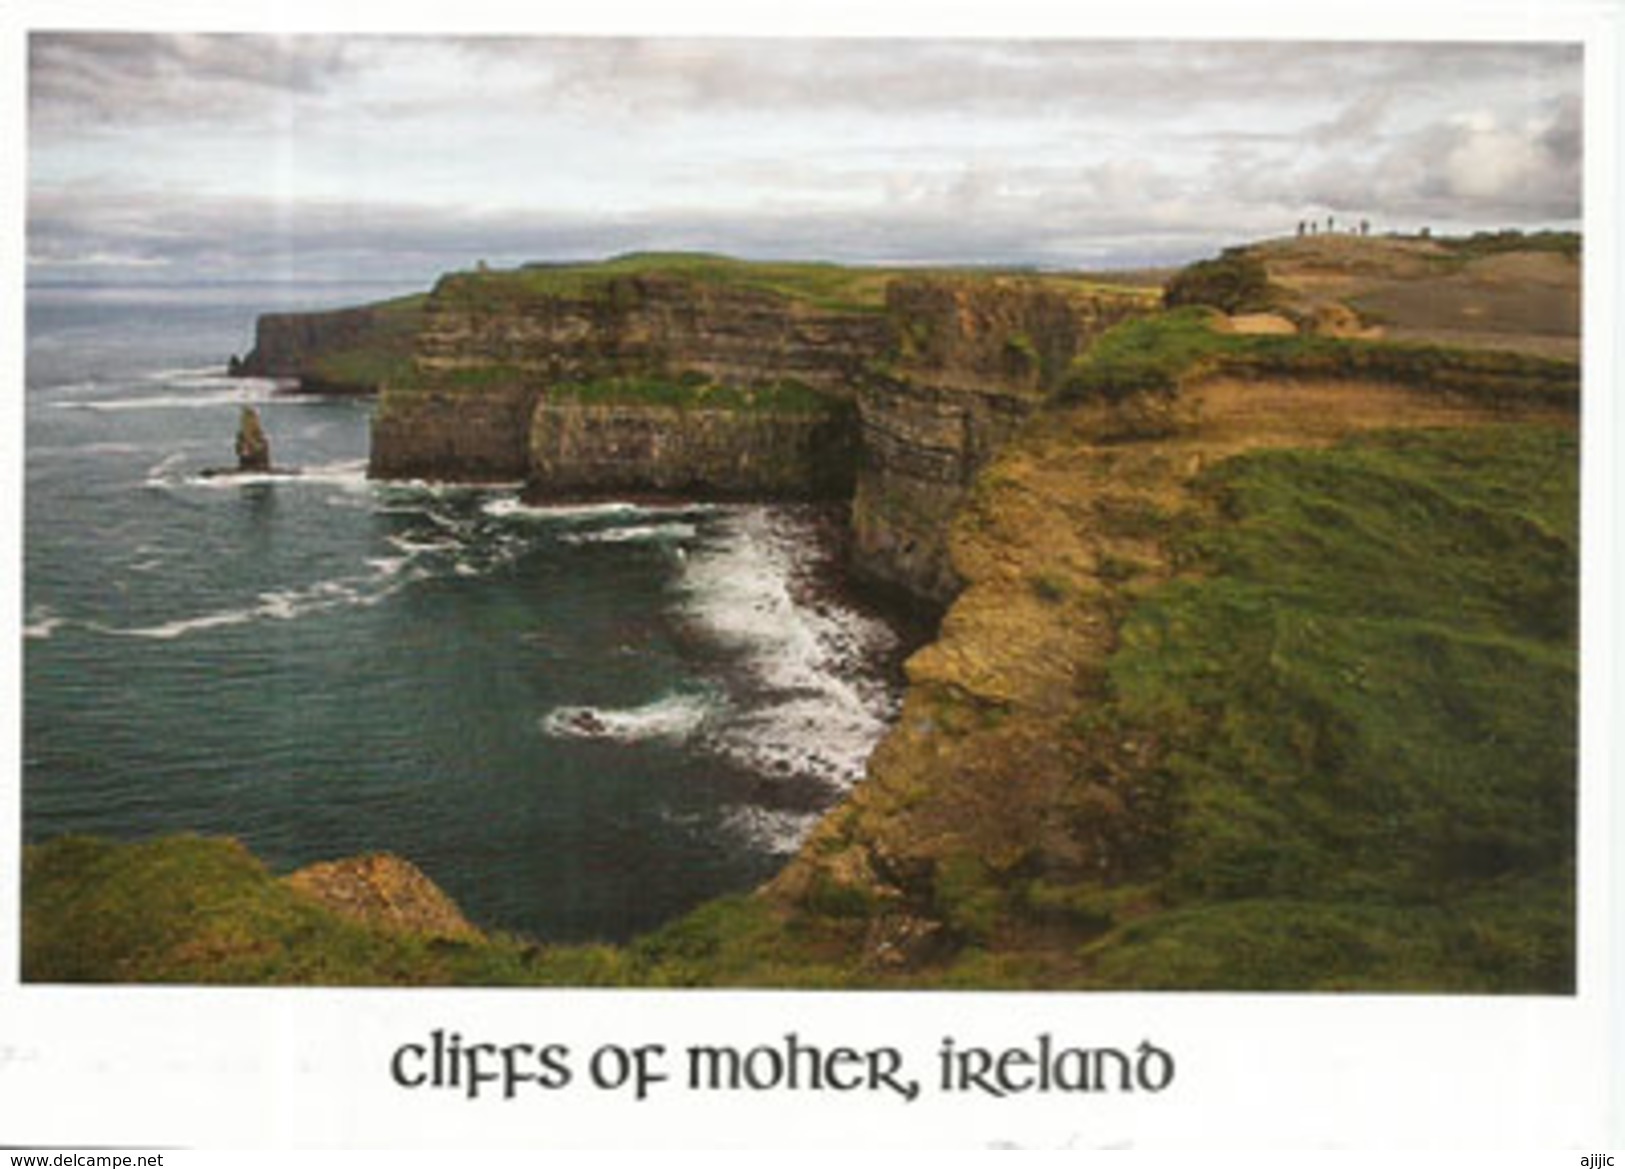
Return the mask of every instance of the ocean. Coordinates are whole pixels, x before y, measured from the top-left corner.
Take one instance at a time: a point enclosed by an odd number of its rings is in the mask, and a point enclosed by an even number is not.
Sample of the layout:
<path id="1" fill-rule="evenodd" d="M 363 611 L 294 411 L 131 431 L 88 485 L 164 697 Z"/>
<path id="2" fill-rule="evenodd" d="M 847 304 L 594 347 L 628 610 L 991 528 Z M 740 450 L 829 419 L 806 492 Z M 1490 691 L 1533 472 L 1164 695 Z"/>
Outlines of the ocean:
<path id="1" fill-rule="evenodd" d="M 166 288 L 31 287 L 27 295 L 22 810 L 26 841 L 79 832 L 126 840 L 182 831 L 237 836 L 275 870 L 366 852 L 391 851 L 416 863 L 480 925 L 549 941 L 626 940 L 720 893 L 746 889 L 769 877 L 852 782 L 897 709 L 902 639 L 892 623 L 839 588 L 829 513 L 810 506 L 595 504 L 527 506 L 517 487 L 373 482 L 365 478 L 370 401 L 300 395 L 271 380 L 226 378 L 226 358 L 249 349 L 258 312 L 362 304 L 409 288 L 240 285 Z M 229 465 L 241 405 L 259 409 L 278 465 L 300 468 L 298 476 L 206 477 L 205 469 Z"/>

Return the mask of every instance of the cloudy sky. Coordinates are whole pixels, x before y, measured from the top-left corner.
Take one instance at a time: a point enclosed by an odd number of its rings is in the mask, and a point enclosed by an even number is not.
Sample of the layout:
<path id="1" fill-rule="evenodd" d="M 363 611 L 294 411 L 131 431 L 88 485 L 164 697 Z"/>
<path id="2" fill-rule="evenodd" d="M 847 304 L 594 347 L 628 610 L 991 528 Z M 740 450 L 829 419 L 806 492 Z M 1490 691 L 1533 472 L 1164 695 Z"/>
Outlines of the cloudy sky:
<path id="1" fill-rule="evenodd" d="M 1300 218 L 1369 219 L 1375 229 L 1576 226 L 1580 212 L 1582 67 L 1579 46 L 1535 43 L 1333 43 L 1063 40 L 683 39 L 32 33 L 28 53 L 28 267 L 30 279 L 382 278 L 425 281 L 450 267 L 601 256 L 636 248 L 706 249 L 753 257 L 1100 266 L 1189 260 L 1242 240 L 1291 232 Z"/>

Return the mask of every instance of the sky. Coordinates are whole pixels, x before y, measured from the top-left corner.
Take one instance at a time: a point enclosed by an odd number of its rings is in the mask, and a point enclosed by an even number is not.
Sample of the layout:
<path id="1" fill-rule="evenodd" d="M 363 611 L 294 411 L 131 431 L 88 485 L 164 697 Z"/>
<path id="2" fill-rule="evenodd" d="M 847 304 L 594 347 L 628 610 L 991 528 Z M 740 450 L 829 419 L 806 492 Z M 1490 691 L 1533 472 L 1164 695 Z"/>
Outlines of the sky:
<path id="1" fill-rule="evenodd" d="M 1237 242 L 1292 233 L 1301 219 L 1369 220 L 1373 231 L 1578 227 L 1582 184 L 1582 53 L 1578 44 L 1034 39 L 725 38 L 390 35 L 204 35 L 33 31 L 27 44 L 27 264 L 29 280 L 428 279 L 448 269 L 606 256 L 637 249 L 710 250 L 746 257 L 1096 268 L 1186 262 Z"/>

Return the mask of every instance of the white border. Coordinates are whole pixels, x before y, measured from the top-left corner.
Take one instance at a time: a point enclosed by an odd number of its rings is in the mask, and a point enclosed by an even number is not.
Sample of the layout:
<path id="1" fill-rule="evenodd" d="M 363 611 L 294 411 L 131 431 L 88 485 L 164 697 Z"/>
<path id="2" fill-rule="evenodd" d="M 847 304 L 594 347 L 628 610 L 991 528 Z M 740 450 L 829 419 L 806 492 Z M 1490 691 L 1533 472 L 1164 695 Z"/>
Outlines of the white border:
<path id="1" fill-rule="evenodd" d="M 1625 802 L 1610 799 L 1619 774 L 1620 608 L 1621 424 L 1617 374 L 1621 13 L 1618 3 L 1148 4 L 1059 15 L 1051 5 L 887 5 L 597 4 L 542 9 L 474 0 L 445 4 L 26 2 L 4 16 L 3 142 L 23 142 L 26 28 L 235 29 L 267 31 L 439 31 L 1003 35 L 1585 40 L 1587 49 L 1586 389 L 1580 993 L 1571 999 L 1395 996 L 496 991 L 369 991 L 18 987 L 16 962 L 20 638 L 4 639 L 0 812 L 0 1143 L 256 1147 L 891 1146 L 1165 1147 L 1564 1148 L 1579 1151 L 1625 1144 L 1625 1016 L 1616 986 L 1625 970 L 1614 847 L 1625 840 Z M 498 1042 L 566 1042 L 582 1053 L 605 1043 L 774 1042 L 790 1029 L 812 1042 L 900 1046 L 925 1073 L 943 1034 L 1005 1045 L 1048 1031 L 1069 1042 L 1131 1046 L 1148 1037 L 1177 1056 L 1178 1081 L 1162 1095 L 988 1099 L 928 1094 L 909 1105 L 883 1095 L 702 1097 L 672 1090 L 640 1104 L 585 1090 L 506 1103 L 395 1089 L 384 1066 L 390 1051 L 438 1026 Z M 2 167 L 5 207 L 0 351 L 5 417 L 0 539 L 8 559 L 0 615 L 20 629 L 22 305 L 24 166 Z"/>

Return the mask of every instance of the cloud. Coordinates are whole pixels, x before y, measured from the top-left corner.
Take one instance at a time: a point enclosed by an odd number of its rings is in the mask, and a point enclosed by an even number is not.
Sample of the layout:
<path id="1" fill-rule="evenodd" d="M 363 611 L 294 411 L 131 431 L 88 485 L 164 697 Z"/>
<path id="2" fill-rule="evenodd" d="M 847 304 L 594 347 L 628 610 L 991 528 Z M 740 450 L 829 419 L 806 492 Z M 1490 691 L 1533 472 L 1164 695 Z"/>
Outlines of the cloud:
<path id="1" fill-rule="evenodd" d="M 1395 100 L 1394 90 L 1384 88 L 1371 90 L 1358 96 L 1344 106 L 1337 115 L 1314 128 L 1314 137 L 1321 142 L 1368 138 L 1381 128 L 1389 116 Z"/>
<path id="2" fill-rule="evenodd" d="M 264 198 L 177 198 L 171 193 L 120 194 L 116 200 L 83 189 L 36 192 L 30 201 L 28 242 L 31 279 L 128 278 L 143 275 L 200 279 L 412 278 L 426 284 L 443 271 L 468 267 L 483 259 L 500 266 L 541 259 L 585 259 L 644 249 L 702 249 L 758 258 L 826 258 L 852 262 L 987 263 L 1075 266 L 1107 260 L 1135 263 L 1200 255 L 1212 248 L 1212 209 L 1176 199 L 1127 207 L 1093 204 L 1090 193 L 1101 176 L 1089 172 L 1039 189 L 1014 192 L 975 169 L 861 208 L 762 204 L 741 210 L 672 209 L 608 215 L 557 208 L 511 209 L 480 214 L 406 204 L 283 201 Z"/>
<path id="3" fill-rule="evenodd" d="M 29 43 L 30 117 L 47 128 L 98 126 L 120 122 L 233 117 L 288 97 L 317 94 L 353 71 L 352 42 L 339 38 L 312 36 L 216 35 L 162 35 L 131 33 L 33 33 Z"/>
<path id="4" fill-rule="evenodd" d="M 384 107 L 399 112 L 496 101 L 529 100 L 539 108 L 663 117 L 716 112 L 865 111 L 893 116 L 945 111 L 1028 118 L 1059 113 L 1074 117 L 1165 116 L 1216 103 L 1258 104 L 1263 94 L 1284 113 L 1298 107 L 1310 118 L 1356 87 L 1389 96 L 1357 98 L 1328 124 L 1346 131 L 1367 130 L 1385 99 L 1437 85 L 1443 60 L 1456 86 L 1504 83 L 1509 76 L 1574 68 L 1579 49 L 1563 45 L 1127 41 L 1046 39 L 729 38 L 170 35 L 49 33 L 31 39 L 30 80 L 34 109 L 40 116 L 132 118 L 227 113 L 278 96 L 317 95 L 345 82 L 370 81 Z"/>
<path id="5" fill-rule="evenodd" d="M 1578 217 L 1582 152 L 1579 49 L 1572 45 L 1010 40 L 796 40 L 456 37 L 307 37 L 36 34 L 31 42 L 30 255 L 33 274 L 315 275 L 354 272 L 421 278 L 470 263 L 595 256 L 632 248 L 699 247 L 756 256 L 1060 264 L 1190 258 L 1242 239 L 1289 231 L 1298 218 L 1328 210 L 1385 226 L 1528 226 Z"/>

